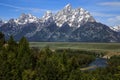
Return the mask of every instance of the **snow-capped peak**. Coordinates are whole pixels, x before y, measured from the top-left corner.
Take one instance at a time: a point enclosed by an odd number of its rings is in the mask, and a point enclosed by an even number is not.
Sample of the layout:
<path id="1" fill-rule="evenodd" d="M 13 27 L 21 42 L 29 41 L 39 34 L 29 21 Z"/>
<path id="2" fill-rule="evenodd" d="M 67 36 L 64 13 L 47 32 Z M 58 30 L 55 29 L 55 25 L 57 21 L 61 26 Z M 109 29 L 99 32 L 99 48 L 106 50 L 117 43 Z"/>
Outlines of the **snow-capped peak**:
<path id="1" fill-rule="evenodd" d="M 25 13 L 21 14 L 21 16 L 17 19 L 15 19 L 15 22 L 18 24 L 23 24 L 36 22 L 38 21 L 38 18 L 30 14 L 23 14 Z"/>
<path id="2" fill-rule="evenodd" d="M 64 7 L 68 8 L 71 7 L 71 4 L 69 3 Z"/>
<path id="3" fill-rule="evenodd" d="M 61 27 L 66 21 L 68 23 L 70 27 L 74 27 L 78 28 L 79 27 L 83 24 L 87 22 L 95 22 L 95 20 L 90 14 L 90 13 L 82 8 L 72 9 L 71 5 L 69 4 L 67 5 L 60 11 L 56 14 L 54 18 L 57 25 L 57 26 Z"/>
<path id="4" fill-rule="evenodd" d="M 53 22 L 55 22 L 58 27 L 60 27 L 65 23 L 67 23 L 70 27 L 74 27 L 77 28 L 84 24 L 88 22 L 95 22 L 95 20 L 88 11 L 87 11 L 82 8 L 73 9 L 71 5 L 72 4 L 67 4 L 63 9 L 59 11 L 55 14 L 54 15 L 51 11 L 47 11 L 44 16 L 40 19 L 39 19 L 36 17 L 30 14 L 24 14 L 24 13 L 17 19 L 12 19 L 8 21 L 11 23 L 22 25 L 29 23 L 40 23 L 43 25 L 41 26 L 46 26 L 47 23 L 47 25 Z"/>
<path id="5" fill-rule="evenodd" d="M 51 11 L 47 11 L 43 17 L 42 16 L 41 22 L 45 25 L 43 26 L 47 26 L 53 22 L 54 22 L 54 16 L 52 12 Z"/>
<path id="6" fill-rule="evenodd" d="M 43 21 L 44 22 L 51 18 L 52 16 L 53 18 L 53 15 L 51 11 L 46 11 L 46 12 L 42 19 Z"/>
<path id="7" fill-rule="evenodd" d="M 64 10 L 71 11 L 72 7 L 71 4 L 67 4 L 64 8 Z"/>

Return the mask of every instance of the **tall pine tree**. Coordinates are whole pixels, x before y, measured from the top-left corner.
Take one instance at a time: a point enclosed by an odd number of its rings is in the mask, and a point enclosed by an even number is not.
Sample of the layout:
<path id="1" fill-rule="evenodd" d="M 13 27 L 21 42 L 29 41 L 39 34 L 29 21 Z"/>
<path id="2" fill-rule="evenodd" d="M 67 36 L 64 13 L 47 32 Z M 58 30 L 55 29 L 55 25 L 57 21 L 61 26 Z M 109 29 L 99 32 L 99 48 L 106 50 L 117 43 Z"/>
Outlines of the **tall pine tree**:
<path id="1" fill-rule="evenodd" d="M 5 41 L 5 37 L 3 33 L 1 31 L 0 34 L 0 48 L 4 45 Z"/>
<path id="2" fill-rule="evenodd" d="M 21 64 L 20 68 L 23 69 L 28 69 L 32 67 L 32 53 L 29 47 L 29 43 L 25 37 L 24 37 L 19 41 L 18 48 L 18 61 L 20 66 Z"/>
<path id="3" fill-rule="evenodd" d="M 7 47 L 9 51 L 11 51 L 16 52 L 17 50 L 17 46 L 18 46 L 15 40 L 14 40 L 13 36 L 10 36 L 10 37 L 7 43 L 8 43 L 8 47 Z"/>

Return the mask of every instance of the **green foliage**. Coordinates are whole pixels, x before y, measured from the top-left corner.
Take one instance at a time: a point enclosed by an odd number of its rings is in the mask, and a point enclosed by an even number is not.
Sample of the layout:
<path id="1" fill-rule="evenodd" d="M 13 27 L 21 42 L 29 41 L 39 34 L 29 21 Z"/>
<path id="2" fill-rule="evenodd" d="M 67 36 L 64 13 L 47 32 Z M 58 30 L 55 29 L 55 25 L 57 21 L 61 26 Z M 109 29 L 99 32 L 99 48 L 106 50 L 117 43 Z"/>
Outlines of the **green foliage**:
<path id="1" fill-rule="evenodd" d="M 120 61 L 118 60 L 120 60 L 120 56 L 115 56 L 111 57 L 111 59 L 109 61 L 109 65 L 114 66 L 115 66 L 115 67 L 120 65 Z"/>
<path id="2" fill-rule="evenodd" d="M 32 78 L 31 75 L 30 75 L 27 73 L 27 69 L 29 73 L 30 71 L 29 69 L 33 69 L 33 63 L 34 59 L 32 55 L 31 50 L 30 51 L 28 40 L 27 42 L 26 38 L 22 38 L 19 43 L 19 44 L 16 43 L 12 36 L 11 36 L 9 40 L 7 42 L 8 46 L 7 46 L 0 51 L 0 64 L 1 62 L 0 69 L 0 80 L 12 80 L 10 79 L 15 80 L 21 80 L 24 73 L 27 77 L 29 75 L 31 79 Z M 31 71 L 32 74 L 32 70 Z"/>
<path id="3" fill-rule="evenodd" d="M 18 45 L 14 39 L 13 36 L 10 36 L 9 40 L 7 42 L 8 46 L 7 47 L 8 51 L 11 51 L 16 53 L 17 47 Z"/>
<path id="4" fill-rule="evenodd" d="M 19 41 L 18 48 L 19 46 L 18 52 L 21 54 L 26 53 L 30 53 L 29 43 L 25 37 L 21 37 L 23 38 Z"/>
<path id="5" fill-rule="evenodd" d="M 5 37 L 3 33 L 1 31 L 0 34 L 0 48 L 4 45 L 5 41 Z"/>
<path id="6" fill-rule="evenodd" d="M 22 80 L 34 80 L 35 76 L 35 71 L 33 71 L 29 69 L 28 70 L 24 70 L 22 73 Z"/>
<path id="7" fill-rule="evenodd" d="M 99 68 L 95 70 L 89 71 L 82 71 L 79 69 L 86 66 L 90 63 L 96 58 L 98 54 L 95 52 L 83 51 L 67 49 L 61 50 L 52 51 L 48 46 L 42 49 L 39 50 L 35 48 L 30 49 L 29 44 L 25 37 L 22 38 L 19 42 L 20 43 L 16 43 L 12 36 L 11 36 L 9 40 L 8 41 L 8 45 L 7 47 L 3 47 L 0 51 L 0 80 L 120 80 L 120 56 L 114 56 L 108 60 L 108 67 L 104 68 Z"/>

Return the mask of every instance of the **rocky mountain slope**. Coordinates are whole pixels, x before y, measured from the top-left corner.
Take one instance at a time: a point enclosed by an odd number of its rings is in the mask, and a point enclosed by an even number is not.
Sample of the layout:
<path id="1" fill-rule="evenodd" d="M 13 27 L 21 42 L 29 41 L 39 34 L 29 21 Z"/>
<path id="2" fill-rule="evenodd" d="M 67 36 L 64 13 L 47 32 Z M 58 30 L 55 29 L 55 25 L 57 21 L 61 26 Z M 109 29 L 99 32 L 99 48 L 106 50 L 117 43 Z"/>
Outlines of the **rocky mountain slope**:
<path id="1" fill-rule="evenodd" d="M 109 27 L 111 28 L 111 29 L 117 32 L 120 32 L 120 25 L 118 26 Z"/>
<path id="2" fill-rule="evenodd" d="M 120 37 L 119 33 L 111 29 L 107 26 L 103 24 L 96 22 L 96 21 L 90 13 L 82 8 L 73 9 L 71 5 L 69 4 L 62 9 L 56 13 L 54 14 L 48 10 L 42 18 L 38 18 L 29 14 L 23 14 L 17 19 L 10 19 L 8 22 L 4 23 L 3 23 L 1 19 L 0 24 L 0 31 L 4 33 L 6 37 L 7 40 L 11 34 L 12 35 L 14 36 L 16 40 L 18 40 L 23 36 L 24 36 L 30 41 L 67 41 L 75 42 L 73 41 L 82 42 L 120 42 Z"/>

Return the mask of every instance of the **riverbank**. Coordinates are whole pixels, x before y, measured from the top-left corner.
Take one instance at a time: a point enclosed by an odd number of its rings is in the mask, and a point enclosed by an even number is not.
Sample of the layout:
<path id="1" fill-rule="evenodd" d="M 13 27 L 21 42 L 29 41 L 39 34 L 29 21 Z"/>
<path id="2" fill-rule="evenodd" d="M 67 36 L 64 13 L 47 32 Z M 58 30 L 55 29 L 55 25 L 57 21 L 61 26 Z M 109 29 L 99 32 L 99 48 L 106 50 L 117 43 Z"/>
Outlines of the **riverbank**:
<path id="1" fill-rule="evenodd" d="M 80 68 L 81 71 L 92 70 L 94 70 L 98 68 L 104 68 L 108 66 L 107 61 L 107 59 L 103 58 L 96 58 L 95 60 L 88 65 L 88 67 Z"/>

